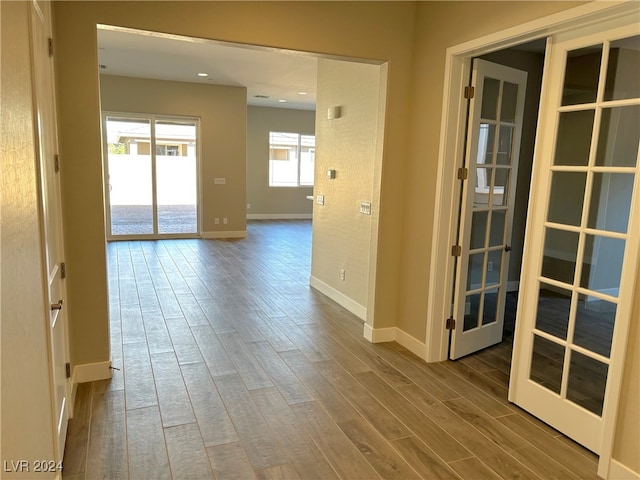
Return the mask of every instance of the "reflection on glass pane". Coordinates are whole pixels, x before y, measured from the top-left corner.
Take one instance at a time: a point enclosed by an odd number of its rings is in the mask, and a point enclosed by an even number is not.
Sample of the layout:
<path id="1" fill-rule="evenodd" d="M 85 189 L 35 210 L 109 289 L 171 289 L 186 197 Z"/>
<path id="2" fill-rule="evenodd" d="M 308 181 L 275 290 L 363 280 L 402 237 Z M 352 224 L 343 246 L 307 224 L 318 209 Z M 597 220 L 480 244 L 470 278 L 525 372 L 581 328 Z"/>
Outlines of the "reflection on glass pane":
<path id="1" fill-rule="evenodd" d="M 554 165 L 561 165 L 586 166 L 588 163 L 594 117 L 594 110 L 583 110 L 585 111 L 567 112 L 560 113 L 554 161 Z"/>
<path id="2" fill-rule="evenodd" d="M 585 103 L 595 102 L 596 98 L 602 52 L 602 44 L 567 52 L 567 59 L 563 91 L 562 100 L 562 105 L 571 105 Z"/>
<path id="3" fill-rule="evenodd" d="M 496 79 L 485 77 L 484 82 L 482 104 L 481 115 L 482 119 L 497 120 L 497 109 L 500 81 Z"/>
<path id="4" fill-rule="evenodd" d="M 536 324 L 535 328 L 561 339 L 566 340 L 569 319 L 571 299 L 571 292 L 567 290 L 541 283 L 540 285 L 536 318 Z"/>
<path id="5" fill-rule="evenodd" d="M 464 332 L 477 327 L 479 323 L 478 319 L 479 319 L 480 304 L 481 292 L 476 294 L 468 295 L 465 301 L 465 310 L 463 330 Z"/>
<path id="6" fill-rule="evenodd" d="M 482 124 L 480 126 L 478 142 L 478 149 L 476 161 L 477 164 L 493 164 L 493 156 L 496 125 Z"/>
<path id="7" fill-rule="evenodd" d="M 504 126 L 500 126 L 499 133 L 498 151 L 497 154 L 496 163 L 504 165 L 510 165 L 512 160 L 512 147 L 514 127 L 506 126 L 502 125 Z"/>
<path id="8" fill-rule="evenodd" d="M 501 110 L 501 115 L 500 119 L 504 122 L 515 122 L 516 111 L 518 90 L 518 85 L 508 82 L 504 82 L 503 87 L 503 92 Z"/>
<path id="9" fill-rule="evenodd" d="M 545 236 L 543 261 L 541 274 L 545 277 L 573 285 L 579 235 L 578 233 L 547 228 Z"/>
<path id="10" fill-rule="evenodd" d="M 609 166 L 632 167 L 636 166 L 640 136 L 640 104 L 631 106 L 603 109 L 595 164 L 599 166 Z"/>
<path id="11" fill-rule="evenodd" d="M 572 351 L 571 356 L 567 389 L 567 399 L 577 404 L 598 415 L 602 415 L 602 409 L 604 398 L 608 369 L 607 365 L 584 355 L 578 352 Z"/>
<path id="12" fill-rule="evenodd" d="M 472 217 L 472 225 L 471 234 L 470 249 L 484 248 L 485 242 L 487 223 L 488 211 L 474 211 Z"/>
<path id="13" fill-rule="evenodd" d="M 151 155 L 150 146 L 151 129 L 150 120 L 109 117 L 106 124 L 108 148 L 108 183 L 111 218 L 111 235 L 127 235 L 154 234 Z"/>
<path id="14" fill-rule="evenodd" d="M 494 182 L 492 204 L 494 206 L 504 206 L 508 204 L 509 185 L 508 185 L 511 169 L 507 168 L 496 168 L 494 175 Z"/>
<path id="15" fill-rule="evenodd" d="M 640 82 L 638 79 L 638 72 L 640 72 L 640 36 L 635 36 L 611 42 L 610 47 L 607 71 L 607 77 L 605 87 L 604 100 L 614 100 L 636 98 L 640 97 Z"/>
<path id="16" fill-rule="evenodd" d="M 158 233 L 163 234 L 197 233 L 197 194 L 196 165 L 196 125 L 192 123 L 167 121 L 156 121 L 155 126 L 156 142 L 156 186 L 158 210 Z"/>
<path id="17" fill-rule="evenodd" d="M 506 210 L 493 210 L 492 213 L 491 225 L 489 242 L 489 246 L 504 245 L 505 225 Z"/>
<path id="18" fill-rule="evenodd" d="M 564 347 L 544 338 L 534 335 L 530 376 L 530 379 L 556 393 L 560 393 L 564 360 Z"/>
<path id="19" fill-rule="evenodd" d="M 476 186 L 474 190 L 474 206 L 479 207 L 487 207 L 489 200 L 489 195 L 491 178 L 492 170 L 487 168 L 476 168 Z"/>
<path id="20" fill-rule="evenodd" d="M 585 188 L 587 175 L 586 172 L 563 172 L 553 171 L 552 178 L 548 211 L 548 221 L 562 224 L 580 226 L 581 222 Z"/>
<path id="21" fill-rule="evenodd" d="M 483 313 L 482 324 L 485 325 L 497 322 L 497 309 L 498 293 L 498 289 L 493 289 L 485 292 L 484 298 Z"/>
<path id="22" fill-rule="evenodd" d="M 468 271 L 467 280 L 467 284 L 466 291 L 478 289 L 482 286 L 482 277 L 484 261 L 484 253 L 478 253 L 469 255 Z"/>
<path id="23" fill-rule="evenodd" d="M 591 296 L 582 296 L 578 304 L 573 342 L 575 344 L 606 357 L 610 355 L 617 305 L 613 303 Z"/>
<path id="24" fill-rule="evenodd" d="M 503 251 L 502 249 L 488 252 L 488 258 L 486 280 L 486 286 L 494 285 L 498 284 L 500 280 L 501 266 Z"/>
<path id="25" fill-rule="evenodd" d="M 611 238 L 600 236 L 586 235 L 585 242 L 585 248 L 580 286 L 616 297 L 617 297 L 621 279 L 621 274 L 625 245 L 625 241 L 621 239 Z"/>
<path id="26" fill-rule="evenodd" d="M 634 178 L 634 174 L 602 173 L 594 173 L 591 200 L 587 227 L 595 229 L 626 233 L 628 224 Z"/>

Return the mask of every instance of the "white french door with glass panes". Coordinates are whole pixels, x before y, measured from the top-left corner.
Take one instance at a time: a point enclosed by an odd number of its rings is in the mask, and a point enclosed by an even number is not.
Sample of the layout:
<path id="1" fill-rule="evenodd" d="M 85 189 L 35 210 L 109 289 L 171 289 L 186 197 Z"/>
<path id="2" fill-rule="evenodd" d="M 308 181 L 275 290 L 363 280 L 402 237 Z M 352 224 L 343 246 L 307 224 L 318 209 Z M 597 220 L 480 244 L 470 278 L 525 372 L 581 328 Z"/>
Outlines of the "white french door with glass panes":
<path id="1" fill-rule="evenodd" d="M 140 115 L 106 114 L 104 118 L 104 150 L 106 154 L 105 169 L 107 224 L 108 239 L 172 237 L 193 237 L 199 235 L 198 168 L 198 139 L 199 119 Z"/>
<path id="2" fill-rule="evenodd" d="M 457 259 L 454 298 L 454 318 L 458 320 L 451 334 L 450 359 L 456 359 L 502 341 L 514 203 L 527 76 L 526 72 L 474 58 L 472 76 L 475 94 L 470 104 L 466 156 L 467 179 L 463 185 L 460 214 L 459 255 Z"/>
<path id="3" fill-rule="evenodd" d="M 638 157 L 640 137 L 640 40 L 638 24 L 623 27 L 591 26 L 590 30 L 601 29 L 598 33 L 581 32 L 559 35 L 550 42 L 538 134 L 528 220 L 509 399 L 596 453 L 600 453 L 603 443 L 604 425 L 614 425 L 634 291 L 640 241 L 640 198 L 638 174 Z"/>

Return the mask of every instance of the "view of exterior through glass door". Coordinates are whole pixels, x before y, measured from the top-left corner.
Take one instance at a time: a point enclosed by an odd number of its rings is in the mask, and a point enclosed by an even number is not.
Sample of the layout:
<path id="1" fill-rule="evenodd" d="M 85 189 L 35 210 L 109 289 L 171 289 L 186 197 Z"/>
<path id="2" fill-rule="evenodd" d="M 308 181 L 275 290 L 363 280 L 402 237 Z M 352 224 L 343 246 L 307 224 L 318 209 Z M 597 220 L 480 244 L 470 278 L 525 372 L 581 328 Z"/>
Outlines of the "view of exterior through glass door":
<path id="1" fill-rule="evenodd" d="M 600 33 L 567 34 L 554 40 L 547 73 L 547 96 L 543 99 L 539 132 L 532 187 L 520 300 L 516 325 L 515 351 L 509 399 L 595 452 L 600 453 L 603 436 L 603 418 L 616 405 L 607 401 L 611 388 L 619 388 L 626 338 L 630 316 L 640 237 L 640 196 L 638 190 L 638 157 L 640 138 L 640 39 L 636 25 Z"/>
<path id="2" fill-rule="evenodd" d="M 455 326 L 451 337 L 450 358 L 455 359 L 502 341 L 511 234 L 526 85 L 527 73 L 519 70 L 481 60 L 474 59 L 472 84 L 475 90 L 470 106 L 466 154 L 467 178 L 463 186 L 460 219 L 459 245 L 460 249 L 456 270 L 454 309 Z"/>
<path id="3" fill-rule="evenodd" d="M 197 161 L 198 119 L 192 119 L 137 115 L 106 114 L 104 118 L 105 144 L 104 150 L 107 155 L 105 168 L 108 238 L 154 238 L 159 236 L 192 237 L 199 233 Z"/>

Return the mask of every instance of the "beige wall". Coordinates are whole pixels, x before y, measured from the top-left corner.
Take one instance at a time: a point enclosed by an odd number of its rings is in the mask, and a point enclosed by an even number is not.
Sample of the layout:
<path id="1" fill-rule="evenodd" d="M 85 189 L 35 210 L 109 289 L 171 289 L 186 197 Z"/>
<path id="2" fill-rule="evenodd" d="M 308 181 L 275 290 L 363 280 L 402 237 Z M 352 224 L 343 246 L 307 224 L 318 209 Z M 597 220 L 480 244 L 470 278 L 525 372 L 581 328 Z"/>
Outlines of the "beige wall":
<path id="1" fill-rule="evenodd" d="M 240 87 L 222 86 L 100 75 L 100 85 L 102 109 L 106 111 L 190 116 L 200 118 L 200 175 L 202 232 L 229 231 L 246 231 L 245 205 L 246 145 L 246 88 Z M 214 224 L 215 217 L 228 219 L 228 225 Z M 214 185 L 215 177 L 225 177 L 226 185 Z"/>
<path id="2" fill-rule="evenodd" d="M 252 206 L 246 210 L 248 215 L 291 214 L 311 215 L 313 203 L 305 197 L 313 194 L 313 187 L 269 187 L 269 132 L 274 131 L 315 135 L 315 111 L 310 111 L 250 106 L 247 109 L 247 203 Z"/>
<path id="3" fill-rule="evenodd" d="M 72 362 L 76 364 L 103 361 L 109 357 L 103 203 L 96 33 L 96 24 L 100 23 L 208 38 L 362 58 L 389 60 L 388 110 L 389 121 L 385 130 L 385 150 L 393 167 L 387 169 L 381 181 L 380 224 L 376 305 L 376 314 L 382 321 L 393 322 L 397 311 L 397 294 L 401 245 L 402 208 L 407 137 L 415 4 L 411 2 L 198 2 L 61 2 L 54 3 L 61 148 L 64 165 L 62 173 L 67 254 L 69 275 L 68 290 Z M 273 28 L 273 24 L 282 25 L 285 20 L 288 28 Z"/>
<path id="4" fill-rule="evenodd" d="M 325 205 L 314 204 L 312 277 L 338 291 L 365 309 L 368 302 L 368 285 L 371 224 L 372 216 L 360 214 L 359 209 L 361 201 L 372 202 L 374 174 L 376 163 L 376 142 L 378 138 L 378 124 L 380 85 L 380 66 L 323 59 L 318 60 L 318 87 L 316 110 L 316 162 L 314 195 L 325 195 Z M 327 116 L 328 108 L 337 106 L 341 108 L 340 118 L 329 120 Z M 325 173 L 330 169 L 336 169 L 336 177 L 330 180 Z M 345 281 L 340 278 L 340 269 L 345 269 Z M 379 206 L 373 205 L 374 216 Z"/>
<path id="5" fill-rule="evenodd" d="M 51 413 L 51 394 L 49 380 L 46 302 L 44 292 L 42 254 L 40 238 L 38 183 L 31 83 L 28 18 L 30 14 L 30 2 L 1 2 L 1 55 L 0 101 L 1 105 L 1 167 L 0 190 L 1 228 L 0 232 L 1 258 L 1 279 L 0 283 L 2 332 L 0 349 L 1 353 L 1 382 L 0 419 L 2 448 L 0 462 L 7 461 L 11 470 L 11 460 L 45 460 L 54 459 L 53 420 Z M 23 475 L 3 473 L 2 478 L 27 478 Z M 53 477 L 43 474 L 42 478 Z"/>

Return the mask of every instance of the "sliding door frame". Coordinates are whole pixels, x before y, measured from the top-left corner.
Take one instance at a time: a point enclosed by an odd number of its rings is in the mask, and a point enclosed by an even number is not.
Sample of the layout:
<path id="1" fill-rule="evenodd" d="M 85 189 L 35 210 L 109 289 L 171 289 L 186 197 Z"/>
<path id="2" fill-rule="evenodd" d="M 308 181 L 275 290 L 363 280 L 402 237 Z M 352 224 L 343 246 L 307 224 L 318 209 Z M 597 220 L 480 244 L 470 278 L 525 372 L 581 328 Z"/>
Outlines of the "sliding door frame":
<path id="1" fill-rule="evenodd" d="M 107 241 L 145 240 L 164 239 L 201 238 L 202 228 L 202 222 L 201 207 L 202 203 L 201 166 L 201 135 L 200 118 L 196 117 L 177 115 L 155 114 L 132 112 L 102 111 L 102 118 L 103 166 L 104 202 L 106 237 Z M 150 148 L 151 164 L 154 234 L 124 235 L 112 235 L 110 192 L 109 186 L 108 145 L 106 122 L 108 117 L 112 117 L 150 120 Z M 173 233 L 163 234 L 157 232 L 158 214 L 157 197 L 155 137 L 155 121 L 194 122 L 196 129 L 196 224 L 196 232 L 190 233 Z"/>

